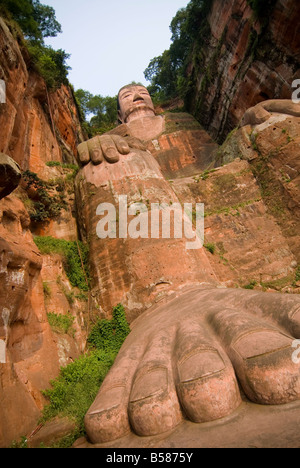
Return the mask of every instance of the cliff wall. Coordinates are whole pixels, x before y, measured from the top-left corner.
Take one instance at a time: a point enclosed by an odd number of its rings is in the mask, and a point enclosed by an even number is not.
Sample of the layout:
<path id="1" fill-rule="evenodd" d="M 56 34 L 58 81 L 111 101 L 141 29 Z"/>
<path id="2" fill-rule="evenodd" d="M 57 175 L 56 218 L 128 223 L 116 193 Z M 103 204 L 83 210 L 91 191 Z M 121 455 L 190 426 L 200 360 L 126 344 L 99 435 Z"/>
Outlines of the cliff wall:
<path id="1" fill-rule="evenodd" d="M 33 234 L 48 235 L 69 240 L 77 240 L 77 232 L 74 199 L 70 183 L 66 192 L 66 206 L 59 216 L 49 222 L 34 226 L 29 215 L 32 203 L 23 181 L 17 190 L 0 201 L 0 340 L 1 352 L 0 375 L 0 447 L 6 447 L 23 435 L 29 435 L 36 426 L 47 401 L 41 391 L 49 387 L 49 382 L 58 376 L 60 368 L 77 358 L 84 349 L 86 341 L 84 318 L 86 303 L 78 300 L 75 296 L 80 294 L 71 285 L 66 275 L 62 255 L 42 255 L 34 242 Z M 27 51 L 15 38 L 6 23 L 0 17 L 0 78 L 6 83 L 6 103 L 0 104 L 0 152 L 7 154 L 18 164 L 22 172 L 28 170 L 36 174 L 42 181 L 63 180 L 73 171 L 62 167 L 63 163 L 76 163 L 77 146 L 83 138 L 77 110 L 71 89 L 65 85 L 53 92 L 48 91 L 43 79 L 34 69 Z M 71 316 L 73 321 L 69 333 L 55 330 L 50 325 L 47 314 Z M 62 164 L 57 167 L 46 165 L 52 160 Z"/>
<path id="2" fill-rule="evenodd" d="M 22 170 L 30 170 L 36 173 L 43 179 L 50 175 L 46 163 L 51 161 L 76 162 L 76 148 L 83 138 L 78 114 L 71 89 L 65 85 L 53 92 L 48 91 L 43 78 L 34 70 L 33 65 L 26 49 L 20 45 L 11 33 L 6 23 L 0 17 L 0 78 L 6 82 L 6 104 L 0 104 L 0 151 L 12 157 L 20 166 Z"/>
<path id="3" fill-rule="evenodd" d="M 207 19 L 209 33 L 206 38 L 204 45 L 195 45 L 188 73 L 191 87 L 187 102 L 188 109 L 217 142 L 223 142 L 230 131 L 236 127 L 246 110 L 260 102 L 269 99 L 291 99 L 293 80 L 300 78 L 300 32 L 299 28 L 300 8 L 300 2 L 293 0 L 277 0 L 273 8 L 266 6 L 263 18 L 257 18 L 247 0 L 214 0 L 211 11 Z"/>

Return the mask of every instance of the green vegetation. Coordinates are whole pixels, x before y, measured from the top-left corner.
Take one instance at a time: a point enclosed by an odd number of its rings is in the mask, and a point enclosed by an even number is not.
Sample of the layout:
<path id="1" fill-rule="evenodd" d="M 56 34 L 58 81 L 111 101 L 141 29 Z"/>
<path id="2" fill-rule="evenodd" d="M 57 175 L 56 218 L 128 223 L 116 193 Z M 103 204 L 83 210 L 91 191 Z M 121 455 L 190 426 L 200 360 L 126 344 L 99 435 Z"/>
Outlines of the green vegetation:
<path id="1" fill-rule="evenodd" d="M 37 41 L 37 40 L 41 41 L 46 37 L 56 37 L 58 33 L 62 32 L 61 26 L 56 19 L 54 9 L 49 6 L 41 4 L 38 0 L 1 0 L 0 14 L 13 20 L 20 26 L 26 38 Z"/>
<path id="2" fill-rule="evenodd" d="M 89 344 L 95 348 L 102 351 L 112 350 L 118 352 L 127 335 L 129 334 L 130 330 L 129 326 L 126 319 L 123 306 L 119 304 L 119 305 L 114 308 L 112 320 L 98 320 L 90 334 L 88 340 Z"/>
<path id="3" fill-rule="evenodd" d="M 79 171 L 79 166 L 72 164 L 61 163 L 60 161 L 50 161 L 46 163 L 46 166 L 51 167 L 60 167 L 63 169 L 68 169 L 72 171 L 72 174 L 68 174 L 67 177 L 68 180 L 75 179 L 76 176 Z"/>
<path id="4" fill-rule="evenodd" d="M 200 180 L 207 180 L 212 173 L 216 172 L 216 169 L 210 169 L 212 170 L 207 170 L 203 172 L 203 173 L 198 176 L 193 177 L 196 182 L 199 183 Z"/>
<path id="5" fill-rule="evenodd" d="M 113 97 L 97 95 L 93 95 L 89 92 L 82 89 L 78 89 L 74 93 L 82 123 L 89 136 L 93 136 L 97 134 L 102 134 L 114 128 L 116 125 L 118 119 L 117 108 L 117 96 Z"/>
<path id="6" fill-rule="evenodd" d="M 67 205 L 64 192 L 64 188 L 60 180 L 54 185 L 44 181 L 38 177 L 36 173 L 27 170 L 22 175 L 23 179 L 26 183 L 26 190 L 33 189 L 35 194 L 31 205 L 29 208 L 30 219 L 35 222 L 41 222 L 55 218 L 60 215 L 62 209 L 66 209 Z"/>
<path id="7" fill-rule="evenodd" d="M 144 72 L 145 78 L 151 83 L 148 89 L 153 96 L 155 100 L 162 101 L 179 95 L 184 97 L 188 94 L 191 84 L 186 76 L 187 67 L 195 50 L 201 47 L 207 39 L 207 33 L 208 29 L 207 16 L 210 10 L 212 4 L 211 0 L 191 0 L 187 7 L 179 10 L 173 19 L 170 26 L 172 43 L 169 50 L 164 51 L 161 56 L 153 58 Z"/>
<path id="8" fill-rule="evenodd" d="M 0 7 L 0 16 L 5 18 L 12 30 L 23 44 L 28 50 L 31 58 L 31 64 L 44 79 L 49 89 L 56 89 L 63 84 L 68 84 L 67 78 L 70 67 L 65 64 L 70 56 L 63 50 L 55 50 L 51 47 L 45 45 L 44 39 L 48 37 L 54 37 L 62 32 L 61 26 L 57 20 L 55 14 L 55 10 L 50 6 L 42 4 L 37 0 L 2 0 Z"/>
<path id="9" fill-rule="evenodd" d="M 207 243 L 203 245 L 205 246 L 204 247 L 212 254 L 214 254 L 216 250 L 216 248 L 215 244 L 211 243 Z"/>
<path id="10" fill-rule="evenodd" d="M 246 284 L 245 286 L 243 286 L 244 289 L 253 290 L 257 284 L 257 281 L 253 280 L 248 283 L 250 284 Z"/>
<path id="11" fill-rule="evenodd" d="M 51 296 L 51 290 L 49 284 L 47 282 L 43 282 L 43 289 L 44 297 L 46 298 L 50 298 Z"/>
<path id="12" fill-rule="evenodd" d="M 225 207 L 221 207 L 211 210 L 206 210 L 204 217 L 205 216 L 206 217 L 211 216 L 217 214 L 225 214 L 226 216 L 230 215 L 234 216 L 238 215 L 239 211 L 240 210 L 252 205 L 257 202 L 261 201 L 261 197 L 256 199 L 250 200 L 243 202 L 241 202 L 235 205 Z"/>
<path id="13" fill-rule="evenodd" d="M 21 440 L 16 441 L 12 441 L 10 448 L 13 449 L 23 449 L 28 448 L 28 443 L 27 438 L 28 437 L 24 436 L 19 439 Z"/>
<path id="14" fill-rule="evenodd" d="M 123 306 L 119 304 L 113 311 L 113 317 L 111 321 L 105 320 L 98 320 L 91 332 L 89 338 L 90 349 L 87 354 L 82 356 L 74 362 L 62 369 L 59 377 L 55 380 L 51 382 L 52 388 L 44 392 L 45 396 L 49 399 L 49 404 L 44 409 L 42 422 L 49 420 L 58 415 L 65 416 L 75 419 L 78 426 L 78 430 L 74 436 L 67 441 L 67 445 L 71 446 L 75 439 L 85 432 L 83 423 L 84 417 L 88 409 L 94 400 L 107 373 L 112 365 L 123 342 L 130 331 L 126 318 Z"/>
<path id="15" fill-rule="evenodd" d="M 67 334 L 69 333 L 74 321 L 74 317 L 69 313 L 65 314 L 67 315 L 62 315 L 56 314 L 53 312 L 49 312 L 51 313 L 47 313 L 47 315 L 48 321 L 52 329 L 57 333 Z M 73 332 L 75 331 L 72 328 Z M 71 335 L 73 334 L 72 332 Z"/>
<path id="16" fill-rule="evenodd" d="M 50 237 L 42 237 L 36 236 L 34 239 L 35 243 L 42 254 L 52 254 L 54 253 L 62 255 L 63 259 L 64 268 L 70 282 L 73 287 L 76 287 L 83 291 L 88 291 L 89 287 L 89 270 L 88 255 L 89 253 L 87 245 L 86 245 L 79 241 L 68 241 L 61 239 L 57 239 Z"/>
<path id="17" fill-rule="evenodd" d="M 300 282 L 300 266 L 298 266 L 296 271 L 294 283 Z"/>
<path id="18" fill-rule="evenodd" d="M 27 46 L 33 64 L 36 70 L 44 79 L 48 88 L 54 90 L 58 88 L 63 84 L 68 84 L 68 80 L 67 78 L 70 68 L 66 63 L 71 56 L 61 49 L 55 50 L 50 46 L 43 45 L 39 42 L 32 43 L 30 41 Z"/>
<path id="19" fill-rule="evenodd" d="M 66 192 L 70 193 L 74 193 L 74 181 L 79 169 L 78 165 L 70 164 L 66 164 L 56 161 L 51 161 L 46 164 L 49 167 L 60 167 L 62 168 L 60 176 L 51 180 L 45 181 L 39 178 L 37 174 L 28 170 L 23 172 L 22 178 L 25 183 L 25 189 L 29 198 L 26 200 L 22 200 L 26 203 L 32 221 L 37 223 L 56 218 L 60 215 L 62 210 L 67 210 L 68 206 L 66 196 Z"/>

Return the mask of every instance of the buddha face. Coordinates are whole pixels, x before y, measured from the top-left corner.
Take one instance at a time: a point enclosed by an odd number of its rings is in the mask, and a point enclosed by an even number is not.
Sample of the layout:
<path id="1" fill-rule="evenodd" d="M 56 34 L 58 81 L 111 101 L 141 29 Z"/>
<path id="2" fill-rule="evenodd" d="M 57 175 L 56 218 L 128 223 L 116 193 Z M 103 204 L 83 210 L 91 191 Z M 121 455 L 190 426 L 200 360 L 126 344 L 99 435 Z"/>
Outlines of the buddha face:
<path id="1" fill-rule="evenodd" d="M 149 93 L 146 88 L 140 85 L 130 85 L 123 88 L 119 91 L 118 99 L 119 107 L 119 118 L 122 123 L 129 123 L 130 121 L 138 119 L 142 117 L 155 115 L 154 107 Z"/>

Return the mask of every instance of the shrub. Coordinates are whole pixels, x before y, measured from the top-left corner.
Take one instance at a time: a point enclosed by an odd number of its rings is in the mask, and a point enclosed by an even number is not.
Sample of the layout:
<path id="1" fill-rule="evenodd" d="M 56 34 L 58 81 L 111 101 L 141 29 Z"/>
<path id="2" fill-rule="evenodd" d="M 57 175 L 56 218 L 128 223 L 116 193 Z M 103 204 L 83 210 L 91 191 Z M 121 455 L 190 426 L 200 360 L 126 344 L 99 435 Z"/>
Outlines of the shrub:
<path id="1" fill-rule="evenodd" d="M 49 167 L 54 167 L 61 166 L 61 163 L 58 161 L 50 161 L 46 163 L 46 166 Z"/>
<path id="2" fill-rule="evenodd" d="M 93 328 L 88 338 L 88 343 L 97 349 L 105 351 L 109 350 L 113 350 L 118 351 L 126 337 L 130 331 L 130 329 L 126 319 L 125 312 L 123 306 L 119 304 L 119 305 L 114 308 L 112 320 L 98 320 L 98 321 Z"/>
<path id="3" fill-rule="evenodd" d="M 215 244 L 211 243 L 206 243 L 208 244 L 204 244 L 204 247 L 212 254 L 214 254 L 216 249 L 216 248 Z"/>
<path id="4" fill-rule="evenodd" d="M 83 434 L 84 431 L 83 420 L 88 409 L 94 400 L 104 379 L 112 365 L 122 344 L 130 330 L 125 315 L 124 308 L 119 304 L 113 311 L 113 318 L 111 321 L 105 320 L 99 320 L 92 330 L 90 335 L 89 342 L 93 347 L 87 354 L 82 356 L 78 359 L 61 370 L 59 377 L 51 382 L 52 388 L 43 392 L 45 396 L 49 399 L 49 405 L 45 407 L 43 414 L 43 421 L 49 420 L 59 414 L 75 418 Z"/>
<path id="5" fill-rule="evenodd" d="M 55 10 L 50 6 L 41 4 L 39 0 L 1 0 L 0 13 L 6 17 L 15 21 L 20 27 L 27 38 L 41 41 L 46 37 L 55 37 L 57 34 L 62 32 L 61 26 L 57 20 L 55 14 Z"/>
<path id="6" fill-rule="evenodd" d="M 70 67 L 66 65 L 66 61 L 71 56 L 61 49 L 56 51 L 50 46 L 46 46 L 38 42 L 29 42 L 27 47 L 33 64 L 38 72 L 44 79 L 47 85 L 47 87 L 53 90 L 59 88 L 63 84 L 68 84 L 67 78 Z"/>
<path id="7" fill-rule="evenodd" d="M 43 289 L 44 297 L 46 298 L 50 298 L 51 296 L 51 289 L 48 283 L 47 282 L 43 282 Z"/>
<path id="8" fill-rule="evenodd" d="M 251 281 L 250 282 L 250 283 L 242 287 L 245 289 L 252 290 L 253 290 L 257 284 L 257 281 L 253 280 Z"/>
<path id="9" fill-rule="evenodd" d="M 61 239 L 56 239 L 51 237 L 35 236 L 34 241 L 42 254 L 52 254 L 54 253 L 62 255 L 63 259 L 64 268 L 70 282 L 73 287 L 77 287 L 83 291 L 88 291 L 89 285 L 88 246 L 79 241 L 68 241 Z"/>
<path id="10" fill-rule="evenodd" d="M 55 312 L 51 312 L 47 314 L 48 321 L 54 332 L 66 334 L 69 333 L 70 329 L 72 326 L 74 321 L 74 317 L 72 317 L 70 313 L 65 314 L 67 315 L 61 315 L 53 313 Z"/>

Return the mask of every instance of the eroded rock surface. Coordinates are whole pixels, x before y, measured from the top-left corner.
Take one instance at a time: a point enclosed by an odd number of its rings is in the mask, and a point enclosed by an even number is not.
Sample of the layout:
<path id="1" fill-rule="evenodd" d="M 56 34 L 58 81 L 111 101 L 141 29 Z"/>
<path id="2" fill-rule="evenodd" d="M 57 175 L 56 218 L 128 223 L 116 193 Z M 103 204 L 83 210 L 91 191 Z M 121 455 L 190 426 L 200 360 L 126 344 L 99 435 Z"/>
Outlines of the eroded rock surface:
<path id="1" fill-rule="evenodd" d="M 299 79 L 299 36 L 297 23 L 300 13 L 300 4 L 292 0 L 278 0 L 272 9 L 268 3 L 261 18 L 257 18 L 247 0 L 213 0 L 211 11 L 205 23 L 209 29 L 206 33 L 208 39 L 199 48 L 195 48 L 189 70 L 189 76 L 193 84 L 188 103 L 189 110 L 212 136 L 222 143 L 230 131 L 237 126 L 247 109 L 267 99 L 291 99 L 291 86 L 294 79 Z M 200 67 L 197 63 L 197 56 L 201 56 Z"/>

